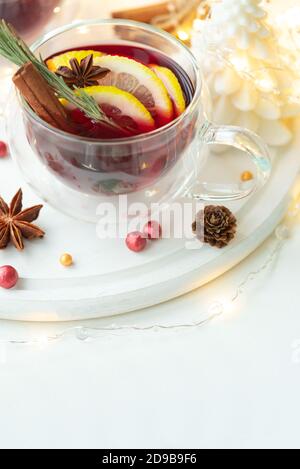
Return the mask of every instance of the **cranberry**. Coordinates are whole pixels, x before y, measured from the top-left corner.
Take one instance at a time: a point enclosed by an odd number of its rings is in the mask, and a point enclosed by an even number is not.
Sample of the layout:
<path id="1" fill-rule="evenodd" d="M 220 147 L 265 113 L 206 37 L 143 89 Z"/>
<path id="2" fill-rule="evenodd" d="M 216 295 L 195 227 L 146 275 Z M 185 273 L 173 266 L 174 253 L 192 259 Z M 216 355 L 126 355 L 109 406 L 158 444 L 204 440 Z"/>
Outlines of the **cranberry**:
<path id="1" fill-rule="evenodd" d="M 152 240 L 156 240 L 162 237 L 162 229 L 160 224 L 156 221 L 149 221 L 145 226 L 143 230 L 144 236 L 149 239 Z"/>
<path id="2" fill-rule="evenodd" d="M 18 273 L 14 267 L 10 266 L 6 265 L 8 266 L 2 266 L 0 269 L 0 287 L 4 288 L 5 289 L 10 289 L 14 287 L 17 284 L 19 277 Z"/>
<path id="3" fill-rule="evenodd" d="M 144 250 L 146 246 L 147 242 L 147 241 L 143 233 L 136 231 L 128 234 L 126 240 L 126 244 L 129 250 L 133 251 L 134 252 L 140 252 Z"/>
<path id="4" fill-rule="evenodd" d="M 8 149 L 6 143 L 2 141 L 0 141 L 0 158 L 6 157 L 8 153 Z"/>

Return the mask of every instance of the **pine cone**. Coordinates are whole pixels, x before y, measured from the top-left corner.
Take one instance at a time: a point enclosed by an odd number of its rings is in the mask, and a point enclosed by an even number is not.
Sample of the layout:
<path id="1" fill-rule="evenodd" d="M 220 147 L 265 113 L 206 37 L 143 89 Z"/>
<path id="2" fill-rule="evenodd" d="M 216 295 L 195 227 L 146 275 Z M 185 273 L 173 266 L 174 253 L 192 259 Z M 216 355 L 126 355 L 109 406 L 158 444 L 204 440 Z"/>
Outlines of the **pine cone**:
<path id="1" fill-rule="evenodd" d="M 207 243 L 214 247 L 223 248 L 227 246 L 231 240 L 233 240 L 235 236 L 237 227 L 237 221 L 235 217 L 228 208 L 221 206 L 214 206 L 210 205 L 205 207 L 205 209 L 198 212 L 196 219 L 192 226 L 193 231 L 201 242 Z M 203 222 L 204 224 L 204 230 L 203 227 Z"/>

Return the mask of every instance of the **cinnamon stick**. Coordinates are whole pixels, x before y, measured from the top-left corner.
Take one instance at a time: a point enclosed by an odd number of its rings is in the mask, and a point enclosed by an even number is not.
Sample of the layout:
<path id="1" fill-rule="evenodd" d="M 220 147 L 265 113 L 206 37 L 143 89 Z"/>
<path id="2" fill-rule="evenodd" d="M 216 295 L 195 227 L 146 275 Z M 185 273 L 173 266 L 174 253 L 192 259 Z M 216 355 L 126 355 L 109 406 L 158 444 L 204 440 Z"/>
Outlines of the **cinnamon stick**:
<path id="1" fill-rule="evenodd" d="M 71 131 L 70 126 L 65 109 L 62 105 L 52 89 L 36 68 L 31 62 L 27 62 L 14 76 L 12 80 L 24 98 L 38 116 L 49 124 L 64 131 Z"/>
<path id="2" fill-rule="evenodd" d="M 176 10 L 176 7 L 174 1 L 165 1 L 163 2 L 147 6 L 137 8 L 133 8 L 119 11 L 114 11 L 112 14 L 112 18 L 127 19 L 143 22 L 146 23 L 151 23 L 152 19 L 158 16 L 169 14 Z"/>

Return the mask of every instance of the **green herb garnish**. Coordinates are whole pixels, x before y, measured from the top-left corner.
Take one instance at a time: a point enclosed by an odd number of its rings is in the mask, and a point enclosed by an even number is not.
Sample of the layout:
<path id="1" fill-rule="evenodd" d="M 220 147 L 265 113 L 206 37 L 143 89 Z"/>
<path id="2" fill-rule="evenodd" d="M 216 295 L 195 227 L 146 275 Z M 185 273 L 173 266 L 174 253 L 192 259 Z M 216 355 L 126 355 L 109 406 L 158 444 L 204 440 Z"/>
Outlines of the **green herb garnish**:
<path id="1" fill-rule="evenodd" d="M 50 71 L 41 57 L 36 57 L 24 41 L 18 35 L 12 26 L 2 19 L 0 22 L 0 54 L 14 64 L 21 67 L 27 63 L 30 62 L 37 68 L 39 72 L 52 88 L 59 98 L 63 98 L 81 110 L 88 117 L 92 120 L 105 123 L 105 124 L 128 133 L 105 114 L 98 105 L 94 98 L 81 89 L 70 89 L 63 79 Z"/>

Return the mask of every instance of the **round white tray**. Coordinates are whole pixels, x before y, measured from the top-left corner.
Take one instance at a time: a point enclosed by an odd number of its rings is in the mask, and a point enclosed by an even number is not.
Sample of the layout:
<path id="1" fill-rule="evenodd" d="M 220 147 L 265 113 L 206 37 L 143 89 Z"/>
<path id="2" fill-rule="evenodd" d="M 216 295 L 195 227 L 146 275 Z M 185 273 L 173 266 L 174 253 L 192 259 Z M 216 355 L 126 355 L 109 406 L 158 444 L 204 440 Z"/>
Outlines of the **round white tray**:
<path id="1" fill-rule="evenodd" d="M 236 238 L 226 249 L 218 250 L 206 246 L 198 250 L 186 250 L 185 240 L 165 239 L 151 243 L 143 253 L 137 254 L 128 251 L 122 239 L 98 240 L 95 225 L 74 220 L 46 205 L 37 223 L 48 233 L 44 239 L 26 242 L 25 252 L 19 253 L 11 246 L 0 252 L 0 265 L 11 264 L 17 268 L 21 277 L 18 287 L 10 291 L 0 289 L 0 318 L 31 321 L 62 321 L 98 318 L 128 312 L 163 302 L 188 292 L 205 284 L 231 268 L 251 253 L 269 236 L 284 214 L 288 201 L 290 188 L 298 172 L 300 136 L 299 130 L 292 145 L 276 157 L 271 180 L 264 189 L 247 200 L 228 204 L 238 217 L 238 233 Z M 21 185 L 24 190 L 24 208 L 40 202 L 36 195 L 25 185 L 11 159 L 1 161 L 0 183 L 2 196 L 8 201 Z M 225 156 L 212 156 L 207 173 L 221 173 L 220 177 L 237 178 L 242 170 L 246 168 L 244 158 L 237 158 L 234 152 Z M 76 262 L 72 268 L 63 268 L 58 261 L 63 252 L 71 252 Z"/>

